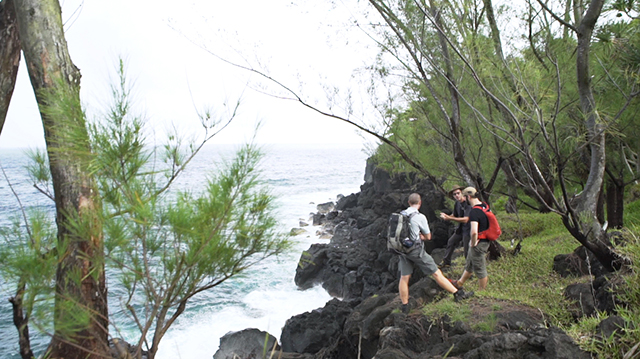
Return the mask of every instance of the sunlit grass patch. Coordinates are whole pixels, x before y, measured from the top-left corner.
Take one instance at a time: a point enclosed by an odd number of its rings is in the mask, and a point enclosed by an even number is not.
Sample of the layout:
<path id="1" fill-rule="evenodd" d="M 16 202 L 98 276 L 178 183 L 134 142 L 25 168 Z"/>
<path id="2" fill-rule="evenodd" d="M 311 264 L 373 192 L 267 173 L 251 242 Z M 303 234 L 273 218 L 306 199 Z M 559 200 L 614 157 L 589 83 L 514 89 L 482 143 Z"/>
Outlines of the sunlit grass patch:
<path id="1" fill-rule="evenodd" d="M 466 302 L 461 303 L 457 303 L 452 300 L 445 299 L 435 302 L 427 304 L 429 305 L 424 306 L 422 310 L 424 315 L 433 319 L 438 319 L 447 316 L 452 323 L 459 321 L 469 322 L 471 315 L 471 310 L 469 306 Z"/>
<path id="2" fill-rule="evenodd" d="M 497 315 L 494 313 L 489 313 L 488 315 L 483 318 L 484 319 L 474 324 L 472 327 L 474 329 L 481 332 L 492 332 L 496 329 L 498 321 Z"/>
<path id="3" fill-rule="evenodd" d="M 569 303 L 563 298 L 563 292 L 567 285 L 577 281 L 577 278 L 562 278 L 552 270 L 554 255 L 572 252 L 578 244 L 570 237 L 559 237 L 552 234 L 547 236 L 529 237 L 524 241 L 521 252 L 516 256 L 508 254 L 499 260 L 490 263 L 488 267 L 489 281 L 485 295 L 499 299 L 514 300 L 539 309 L 552 318 L 553 325 L 567 324 L 572 318 L 567 310 Z"/>

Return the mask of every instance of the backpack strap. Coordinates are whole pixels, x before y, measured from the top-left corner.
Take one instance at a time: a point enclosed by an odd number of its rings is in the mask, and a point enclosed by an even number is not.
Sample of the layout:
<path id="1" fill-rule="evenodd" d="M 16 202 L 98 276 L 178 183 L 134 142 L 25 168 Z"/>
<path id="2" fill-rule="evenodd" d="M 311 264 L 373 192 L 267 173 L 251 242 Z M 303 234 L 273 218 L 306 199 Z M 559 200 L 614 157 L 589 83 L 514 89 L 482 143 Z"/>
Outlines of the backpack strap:
<path id="1" fill-rule="evenodd" d="M 485 215 L 487 219 L 487 227 L 488 228 L 483 231 L 478 233 L 478 239 L 487 239 L 487 235 L 486 234 L 489 229 L 491 229 L 491 222 L 489 218 L 488 212 L 491 212 L 489 205 L 485 202 L 481 202 L 481 203 L 472 207 L 476 208 L 478 208 L 482 210 Z"/>
<path id="2" fill-rule="evenodd" d="M 409 227 L 409 237 L 411 237 L 411 224 L 412 218 L 418 214 L 419 212 L 420 211 L 415 211 L 408 215 L 407 215 Z M 414 238 L 413 240 L 419 240 L 419 236 L 418 234 L 418 238 Z"/>

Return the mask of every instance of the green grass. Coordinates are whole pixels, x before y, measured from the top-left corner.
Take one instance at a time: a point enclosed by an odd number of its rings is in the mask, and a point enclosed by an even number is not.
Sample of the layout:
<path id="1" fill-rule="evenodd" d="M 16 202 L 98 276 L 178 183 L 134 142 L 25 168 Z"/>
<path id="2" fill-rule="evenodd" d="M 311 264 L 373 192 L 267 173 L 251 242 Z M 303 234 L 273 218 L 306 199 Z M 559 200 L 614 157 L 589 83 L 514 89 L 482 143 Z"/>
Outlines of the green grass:
<path id="1" fill-rule="evenodd" d="M 483 320 L 473 325 L 473 329 L 474 329 L 481 332 L 489 332 L 489 333 L 494 331 L 497 325 L 498 321 L 498 319 L 495 313 L 489 313 Z"/>
<path id="2" fill-rule="evenodd" d="M 624 222 L 626 226 L 631 228 L 640 226 L 640 200 L 631 203 L 625 206 L 624 218 Z"/>
<path id="3" fill-rule="evenodd" d="M 571 252 L 580 244 L 568 234 L 557 215 L 553 214 L 522 214 L 518 224 L 515 216 L 499 216 L 501 227 L 505 228 L 505 234 L 509 232 L 509 228 L 524 228 L 527 232 L 536 234 L 523 239 L 521 252 L 516 256 L 511 255 L 511 243 L 501 239 L 500 243 L 507 248 L 508 253 L 498 261 L 488 262 L 489 282 L 487 289 L 477 295 L 496 299 L 514 301 L 539 309 L 548 316 L 549 324 L 567 326 L 572 319 L 567 309 L 569 304 L 562 295 L 565 287 L 569 284 L 576 282 L 576 278 L 562 278 L 552 270 L 553 258 L 558 254 Z M 453 270 L 446 275 L 456 279 L 461 275 L 464 265 L 464 258 L 459 257 L 454 261 Z M 477 291 L 477 282 L 473 276 L 470 281 L 465 284 L 465 289 Z"/>
<path id="4" fill-rule="evenodd" d="M 627 308 L 618 308 L 618 314 L 629 323 L 636 323 L 636 327 L 630 326 L 622 335 L 615 338 L 597 339 L 596 330 L 598 323 L 606 318 L 606 314 L 600 313 L 594 317 L 584 318 L 576 323 L 572 317 L 569 310 L 571 303 L 564 299 L 563 293 L 568 284 L 590 281 L 590 277 L 574 278 L 562 278 L 552 270 L 555 255 L 573 252 L 580 244 L 566 231 L 558 215 L 552 214 L 523 213 L 518 216 L 499 214 L 498 218 L 504 233 L 500 243 L 510 251 L 498 261 L 488 262 L 489 282 L 486 290 L 476 294 L 476 298 L 460 303 L 456 303 L 446 298 L 435 303 L 431 303 L 423 308 L 424 314 L 436 319 L 446 315 L 454 322 L 458 320 L 469 322 L 474 329 L 489 332 L 493 331 L 497 322 L 495 313 L 503 309 L 502 301 L 524 305 L 537 309 L 544 314 L 545 324 L 563 328 L 583 349 L 594 353 L 600 358 L 624 359 L 622 358 L 640 358 L 640 345 L 633 347 L 640 342 L 640 280 L 640 200 L 625 206 L 625 222 L 628 226 L 625 236 L 625 246 L 617 249 L 633 264 L 623 275 L 626 289 L 621 298 L 627 303 L 632 303 Z M 460 257 L 453 261 L 452 270 L 445 275 L 450 278 L 458 278 L 463 270 L 464 258 Z M 516 256 L 510 254 L 512 238 L 517 242 L 521 233 L 524 237 L 520 254 Z M 483 318 L 473 318 L 472 307 L 482 304 L 489 309 Z M 477 282 L 474 277 L 465 284 L 465 289 L 477 291 Z"/>
<path id="5" fill-rule="evenodd" d="M 457 303 L 452 300 L 441 300 L 424 306 L 422 310 L 424 315 L 431 318 L 439 318 L 445 315 L 449 317 L 450 321 L 453 323 L 460 321 L 468 322 L 471 315 L 471 310 L 466 302 L 461 303 Z"/>

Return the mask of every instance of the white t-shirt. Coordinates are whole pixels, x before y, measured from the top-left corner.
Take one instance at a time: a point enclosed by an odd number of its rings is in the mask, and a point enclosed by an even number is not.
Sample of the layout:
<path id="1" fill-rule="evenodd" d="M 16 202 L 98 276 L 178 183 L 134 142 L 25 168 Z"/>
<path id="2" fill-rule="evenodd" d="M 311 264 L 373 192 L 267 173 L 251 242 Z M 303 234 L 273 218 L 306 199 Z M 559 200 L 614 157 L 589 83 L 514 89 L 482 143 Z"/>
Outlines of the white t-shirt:
<path id="1" fill-rule="evenodd" d="M 430 229 L 426 218 L 424 214 L 419 213 L 411 218 L 410 225 L 410 238 L 415 240 L 419 240 L 419 233 L 428 234 L 430 233 Z M 408 207 L 404 212 L 408 215 L 419 211 L 413 207 Z"/>

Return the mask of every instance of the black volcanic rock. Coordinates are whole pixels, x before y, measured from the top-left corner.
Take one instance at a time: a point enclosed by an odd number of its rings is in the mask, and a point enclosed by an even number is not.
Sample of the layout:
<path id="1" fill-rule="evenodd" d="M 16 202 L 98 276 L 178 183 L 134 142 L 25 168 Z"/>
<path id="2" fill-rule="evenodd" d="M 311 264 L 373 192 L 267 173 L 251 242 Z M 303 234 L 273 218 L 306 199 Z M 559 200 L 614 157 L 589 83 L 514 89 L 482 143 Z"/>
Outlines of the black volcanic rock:
<path id="1" fill-rule="evenodd" d="M 559 254 L 554 257 L 553 270 L 563 277 L 575 276 L 592 275 L 597 277 L 608 273 L 594 255 L 594 254 L 583 246 L 579 246 L 572 253 L 566 254 Z"/>
<path id="2" fill-rule="evenodd" d="M 312 354 L 317 352 L 331 340 L 340 336 L 343 324 L 356 302 L 341 301 L 334 299 L 326 303 L 325 307 L 317 309 L 313 311 L 294 316 L 287 321 L 282 331 L 281 340 L 283 351 L 287 352 L 304 353 L 308 353 Z"/>
<path id="3" fill-rule="evenodd" d="M 213 355 L 213 359 L 244 359 L 261 358 L 265 348 L 270 352 L 274 347 L 276 352 L 280 350 L 275 337 L 267 333 L 254 328 L 234 332 L 230 332 L 224 335 L 220 340 L 220 345 L 218 351 Z"/>
<path id="4" fill-rule="evenodd" d="M 295 284 L 304 289 L 320 283 L 333 296 L 349 299 L 363 299 L 390 285 L 397 277 L 397 256 L 389 254 L 386 245 L 386 235 L 388 218 L 391 213 L 406 209 L 409 194 L 416 192 L 421 194 L 423 201 L 420 211 L 427 217 L 432 234 L 432 241 L 425 241 L 425 250 L 431 254 L 435 249 L 445 247 L 453 226 L 449 222 L 441 221 L 436 215 L 435 210 L 450 210 L 445 207 L 445 197 L 434 184 L 413 174 L 391 176 L 382 169 L 370 167 L 366 176 L 367 182 L 361 186 L 361 192 L 339 199 L 334 211 L 326 215 L 318 213 L 314 215 L 314 224 L 324 224 L 322 233 L 333 233 L 330 244 L 321 246 L 313 245 L 302 254 L 296 271 Z M 419 280 L 422 276 L 417 272 L 414 280 Z M 328 229 L 332 223 L 334 229 Z"/>

